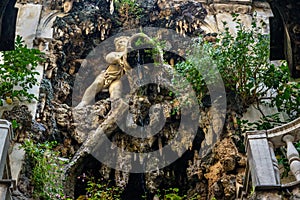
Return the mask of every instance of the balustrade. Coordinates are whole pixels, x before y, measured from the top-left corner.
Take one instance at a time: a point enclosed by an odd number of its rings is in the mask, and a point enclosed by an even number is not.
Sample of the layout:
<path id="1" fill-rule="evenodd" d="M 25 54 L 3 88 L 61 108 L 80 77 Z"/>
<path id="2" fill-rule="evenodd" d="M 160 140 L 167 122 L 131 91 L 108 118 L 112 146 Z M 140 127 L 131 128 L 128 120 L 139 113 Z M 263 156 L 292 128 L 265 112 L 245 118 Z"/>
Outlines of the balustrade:
<path id="1" fill-rule="evenodd" d="M 293 144 L 294 140 L 294 136 L 290 135 L 286 135 L 283 137 L 283 141 L 285 141 L 287 145 L 287 157 L 289 161 L 290 167 L 291 170 L 295 177 L 297 181 L 300 181 L 300 161 L 299 154 L 294 145 Z"/>
<path id="2" fill-rule="evenodd" d="M 299 198 L 300 196 L 299 192 L 300 184 L 300 161 L 299 154 L 294 145 L 294 143 L 300 140 L 300 117 L 298 119 L 279 127 L 264 131 L 254 131 L 246 133 L 245 141 L 245 145 L 248 159 L 244 184 L 242 189 L 240 187 L 238 194 L 240 199 L 243 199 L 249 193 L 250 183 L 250 176 L 252 183 L 252 187 L 257 195 L 255 199 L 281 199 L 281 195 L 279 195 L 279 191 L 288 189 L 288 190 L 292 191 L 294 199 Z M 285 146 L 287 150 L 286 154 L 290 167 L 291 171 L 295 177 L 295 181 L 283 185 L 280 181 L 280 176 L 278 163 L 273 149 Z"/>
<path id="3" fill-rule="evenodd" d="M 9 161 L 9 153 L 10 143 L 13 138 L 13 133 L 11 125 L 11 123 L 5 120 L 0 120 L 0 199 L 7 200 L 11 200 L 11 185 L 13 185 L 15 189 L 15 181 L 12 180 Z"/>

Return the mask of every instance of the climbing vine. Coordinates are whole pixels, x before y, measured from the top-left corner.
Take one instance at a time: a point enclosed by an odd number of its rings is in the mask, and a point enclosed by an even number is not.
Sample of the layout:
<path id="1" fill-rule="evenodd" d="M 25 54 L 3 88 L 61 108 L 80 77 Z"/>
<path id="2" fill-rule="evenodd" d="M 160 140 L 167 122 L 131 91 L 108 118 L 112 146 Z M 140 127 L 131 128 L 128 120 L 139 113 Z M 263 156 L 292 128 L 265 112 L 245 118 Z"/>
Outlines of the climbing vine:
<path id="1" fill-rule="evenodd" d="M 61 178 L 63 174 L 62 166 L 66 163 L 62 160 L 59 160 L 58 155 L 59 157 L 59 152 L 54 151 L 53 148 L 58 144 L 55 142 L 35 143 L 31 140 L 26 140 L 22 145 L 26 153 L 26 155 L 32 167 L 31 181 L 33 186 L 33 197 L 36 199 L 40 199 L 51 200 L 55 199 L 59 200 L 62 199 L 68 200 L 69 198 L 63 196 L 63 188 Z"/>

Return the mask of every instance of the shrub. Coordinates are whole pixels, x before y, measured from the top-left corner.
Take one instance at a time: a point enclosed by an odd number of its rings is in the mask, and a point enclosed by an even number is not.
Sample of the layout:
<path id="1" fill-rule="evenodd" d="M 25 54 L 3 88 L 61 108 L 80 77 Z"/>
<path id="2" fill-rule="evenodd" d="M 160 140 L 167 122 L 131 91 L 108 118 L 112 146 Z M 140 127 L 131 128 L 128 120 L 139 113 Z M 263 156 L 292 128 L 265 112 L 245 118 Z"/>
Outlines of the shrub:
<path id="1" fill-rule="evenodd" d="M 200 100 L 204 97 L 207 92 L 202 72 L 205 68 L 205 70 L 215 64 L 222 77 L 225 87 L 227 93 L 235 94 L 241 101 L 241 107 L 246 108 L 251 104 L 255 104 L 264 117 L 264 113 L 260 109 L 260 104 L 267 104 L 273 107 L 277 107 L 279 112 L 283 111 L 288 114 L 290 120 L 299 117 L 300 111 L 300 83 L 291 81 L 288 67 L 286 62 L 282 62 L 281 65 L 277 66 L 270 64 L 269 57 L 270 52 L 269 47 L 269 35 L 262 34 L 256 23 L 253 22 L 251 28 L 247 29 L 241 22 L 237 15 L 233 15 L 233 19 L 237 25 L 236 27 L 237 31 L 235 36 L 229 31 L 229 27 L 224 22 L 225 31 L 218 36 L 216 43 L 203 42 L 201 38 L 194 45 L 193 50 L 185 61 L 174 66 L 180 74 L 183 74 L 192 85 Z M 208 71 L 205 75 L 214 76 L 214 71 Z M 212 76 L 208 79 L 213 81 Z"/>
<path id="2" fill-rule="evenodd" d="M 200 195 L 196 194 L 191 197 L 187 198 L 187 195 L 180 195 L 179 193 L 179 189 L 177 188 L 167 188 L 169 189 L 165 189 L 161 192 L 162 191 L 158 190 L 156 195 L 159 199 L 166 200 L 184 200 L 188 199 L 191 200 L 195 200 L 201 198 Z"/>
<path id="3" fill-rule="evenodd" d="M 31 177 L 31 182 L 34 188 L 33 191 L 33 195 L 34 199 L 43 199 L 47 200 L 60 199 L 67 199 L 63 197 L 63 188 L 61 178 L 63 174 L 62 165 L 66 163 L 58 159 L 58 153 L 52 150 L 56 143 L 57 142 L 48 142 L 35 144 L 33 141 L 27 140 L 22 146 L 26 153 L 28 159 L 31 163 L 32 167 L 33 167 Z"/>
<path id="4" fill-rule="evenodd" d="M 280 66 L 276 66 L 269 61 L 270 50 L 269 35 L 262 34 L 256 23 L 253 21 L 251 28 L 247 29 L 241 22 L 237 15 L 234 15 L 234 20 L 237 24 L 237 31 L 236 36 L 232 35 L 224 22 L 225 30 L 219 37 L 216 44 L 211 47 L 211 56 L 216 63 L 221 74 L 227 91 L 229 92 L 233 92 L 238 95 L 242 102 L 242 106 L 245 107 L 255 102 L 259 110 L 259 105 L 263 103 L 268 104 L 273 107 L 277 107 L 279 111 L 283 111 L 289 114 L 290 120 L 299 116 L 300 110 L 300 83 L 294 82 L 291 81 L 288 67 L 286 62 L 282 62 Z"/>
<path id="5" fill-rule="evenodd" d="M 121 188 L 114 186 L 109 185 L 109 182 L 105 183 L 106 182 L 95 181 L 94 178 L 91 178 L 88 182 L 88 187 L 86 188 L 87 192 L 87 195 L 89 200 L 119 200 L 122 198 L 120 197 L 122 192 Z"/>
<path id="6" fill-rule="evenodd" d="M 37 84 L 37 80 L 35 76 L 39 74 L 35 70 L 39 62 L 43 61 L 41 56 L 42 54 L 39 50 L 35 49 L 28 49 L 24 42 L 20 36 L 17 36 L 15 44 L 15 50 L 11 51 L 4 51 L 2 56 L 3 64 L 0 64 L 0 98 L 6 100 L 9 104 L 16 98 L 21 101 L 26 100 L 30 101 L 37 98 L 33 95 L 35 94 L 31 94 L 27 91 Z M 0 106 L 3 105 L 2 99 L 0 102 Z"/>

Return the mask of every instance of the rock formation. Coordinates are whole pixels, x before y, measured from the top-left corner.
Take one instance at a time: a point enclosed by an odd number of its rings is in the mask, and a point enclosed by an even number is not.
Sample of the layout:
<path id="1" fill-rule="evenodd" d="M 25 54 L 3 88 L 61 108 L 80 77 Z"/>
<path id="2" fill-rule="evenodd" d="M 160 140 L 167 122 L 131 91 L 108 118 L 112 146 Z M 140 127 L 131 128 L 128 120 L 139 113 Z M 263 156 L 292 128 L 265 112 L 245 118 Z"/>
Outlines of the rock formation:
<path id="1" fill-rule="evenodd" d="M 143 73 L 137 74 L 134 80 L 151 75 L 160 79 L 158 84 L 149 84 L 131 94 L 122 94 L 124 98 L 111 99 L 107 91 L 102 91 L 95 96 L 95 103 L 73 109 L 82 99 L 83 94 L 101 72 L 111 61 L 105 61 L 105 56 L 115 50 L 114 45 L 105 43 L 109 37 L 127 30 L 140 27 L 152 27 L 167 28 L 176 32 L 181 36 L 196 38 L 201 33 L 206 41 L 214 42 L 218 31 L 222 31 L 221 21 L 229 21 L 231 17 L 230 12 L 240 13 L 242 21 L 246 23 L 251 22 L 253 10 L 258 9 L 249 2 L 244 0 L 242 4 L 229 2 L 209 4 L 194 0 L 184 1 L 149 0 L 145 1 L 137 0 L 134 7 L 113 4 L 115 1 L 97 0 L 43 0 L 28 1 L 20 0 L 19 3 L 36 3 L 45 5 L 45 9 L 54 13 L 56 17 L 53 26 L 53 39 L 37 38 L 34 45 L 42 49 L 48 49 L 44 68 L 45 72 L 44 78 L 41 84 L 38 110 L 35 121 L 43 126 L 42 139 L 52 139 L 60 141 L 61 145 L 56 149 L 62 152 L 62 156 L 73 156 L 72 160 L 66 167 L 66 191 L 69 195 L 78 197 L 83 186 L 77 180 L 77 176 L 92 170 L 99 172 L 101 178 L 114 180 L 115 184 L 123 188 L 127 195 L 133 186 L 130 182 L 134 179 L 140 183 L 149 194 L 148 198 L 153 197 L 158 188 L 177 187 L 190 198 L 196 194 L 200 195 L 198 199 L 205 199 L 214 197 L 218 199 L 236 199 L 236 188 L 241 184 L 245 166 L 245 157 L 236 146 L 241 142 L 232 134 L 236 131 L 236 116 L 242 113 L 236 99 L 229 101 L 228 111 L 224 128 L 212 126 L 220 123 L 212 116 L 214 112 L 209 104 L 201 107 L 200 116 L 191 116 L 180 109 L 179 101 L 167 88 L 163 87 L 164 72 L 158 68 L 152 71 L 151 65 L 142 67 Z M 108 167 L 90 158 L 93 148 L 102 142 L 103 133 L 117 146 L 127 151 L 136 152 L 149 152 L 160 149 L 176 136 L 181 119 L 187 116 L 197 123 L 197 133 L 193 142 L 189 142 L 188 133 L 184 131 L 178 134 L 182 141 L 173 145 L 171 150 L 176 154 L 182 154 L 181 158 L 163 169 L 159 169 L 134 177 L 130 173 Z M 166 63 L 159 63 L 169 68 L 181 60 L 186 53 L 184 42 L 175 40 L 168 31 L 163 30 L 157 34 L 148 36 L 159 41 L 166 41 L 163 53 L 163 60 L 152 55 L 148 56 L 146 51 L 139 51 L 140 56 L 144 59 L 144 65 L 148 61 L 158 60 Z M 164 116 L 165 125 L 157 135 L 145 139 L 135 138 L 124 133 L 116 123 L 116 119 L 126 119 L 133 129 L 139 127 L 158 123 L 160 116 Z M 198 153 L 204 138 L 213 138 L 217 128 L 224 130 L 215 148 L 205 153 L 204 157 Z M 137 50 L 126 54 L 128 63 L 133 68 L 140 64 L 136 61 Z M 121 151 L 115 163 L 125 166 L 131 159 L 136 160 L 141 158 L 122 157 Z M 108 45 L 95 55 L 89 55 L 99 44 Z M 126 116 L 128 109 L 132 115 L 128 119 L 121 116 Z M 134 81 L 127 80 L 131 86 L 135 88 Z M 180 152 L 183 145 L 187 152 Z M 171 52 L 180 52 L 176 56 Z M 174 76 L 169 71 L 167 76 Z M 158 163 L 150 160 L 154 165 Z M 230 28 L 235 29 L 233 24 Z M 88 81 L 84 78 L 89 76 Z M 75 89 L 78 93 L 74 94 Z"/>

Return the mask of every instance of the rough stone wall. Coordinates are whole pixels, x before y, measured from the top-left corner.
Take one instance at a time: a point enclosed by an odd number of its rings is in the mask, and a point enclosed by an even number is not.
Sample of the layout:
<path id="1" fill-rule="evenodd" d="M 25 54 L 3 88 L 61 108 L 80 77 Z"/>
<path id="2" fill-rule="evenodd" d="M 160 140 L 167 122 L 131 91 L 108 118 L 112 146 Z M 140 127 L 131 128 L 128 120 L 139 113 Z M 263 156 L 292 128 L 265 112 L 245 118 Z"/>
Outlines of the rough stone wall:
<path id="1" fill-rule="evenodd" d="M 44 76 L 41 84 L 38 108 L 35 118 L 46 130 L 43 139 L 53 138 L 61 142 L 60 149 L 62 156 L 72 156 L 84 141 L 88 133 L 75 130 L 76 125 L 73 120 L 72 111 L 72 90 L 74 81 L 77 73 L 88 53 L 96 46 L 114 34 L 133 28 L 141 26 L 150 26 L 174 29 L 178 34 L 194 37 L 200 34 L 204 35 L 209 41 L 214 41 L 215 34 L 223 30 L 222 21 L 226 21 L 230 27 L 230 31 L 234 32 L 236 26 L 232 22 L 231 12 L 239 13 L 243 23 L 250 26 L 254 11 L 257 12 L 256 21 L 263 20 L 267 24 L 261 28 L 265 33 L 269 33 L 268 24 L 268 17 L 272 15 L 268 4 L 247 0 L 223 1 L 219 0 L 209 1 L 197 0 L 186 1 L 175 0 L 171 1 L 163 0 L 138 1 L 143 9 L 142 16 L 138 18 L 133 14 L 128 15 L 125 10 L 115 8 L 112 14 L 111 2 L 104 0 L 77 0 L 73 1 L 53 0 L 19 0 L 20 5 L 33 3 L 43 6 L 34 45 L 47 54 L 47 60 L 44 67 Z M 191 198 L 194 194 L 200 194 L 199 199 L 210 199 L 214 197 L 218 199 L 235 199 L 237 187 L 241 186 L 245 165 L 245 157 L 241 154 L 236 146 L 236 139 L 232 135 L 236 129 L 234 125 L 238 111 L 234 108 L 229 108 L 224 133 L 210 154 L 204 158 L 199 157 L 196 148 L 189 151 L 185 157 L 170 167 L 146 174 L 145 177 L 147 189 L 152 192 L 161 187 L 175 187 L 183 188 Z M 94 105 L 90 114 L 82 110 L 83 123 L 92 131 L 97 128 L 97 125 L 102 123 L 110 109 L 110 100 L 105 97 Z M 117 185 L 125 187 L 130 175 L 116 170 L 113 175 Z M 127 143 L 127 149 L 135 149 L 136 141 L 126 141 L 129 139 L 117 135 L 114 139 L 121 144 Z M 212 127 L 205 127 L 210 122 L 202 121 L 202 130 L 200 136 L 212 134 Z M 95 76 L 100 73 L 99 69 L 85 68 L 86 73 Z M 105 175 L 113 171 L 100 165 L 98 169 L 103 172 L 102 176 L 107 179 Z M 151 145 L 162 145 L 158 138 L 154 141 L 147 141 Z M 84 82 L 82 86 L 82 93 L 90 83 Z M 172 104 L 167 106 L 170 111 L 176 106 Z M 207 108 L 203 112 L 206 116 L 211 111 Z M 170 128 L 163 133 L 172 135 Z M 133 105 L 142 103 L 137 100 L 133 100 Z M 80 101 L 81 96 L 74 97 L 76 102 Z M 166 98 L 166 93 L 160 93 L 161 98 Z M 174 122 L 176 118 L 169 116 Z M 82 169 L 86 163 L 82 163 Z M 121 133 L 115 132 L 116 135 Z"/>

